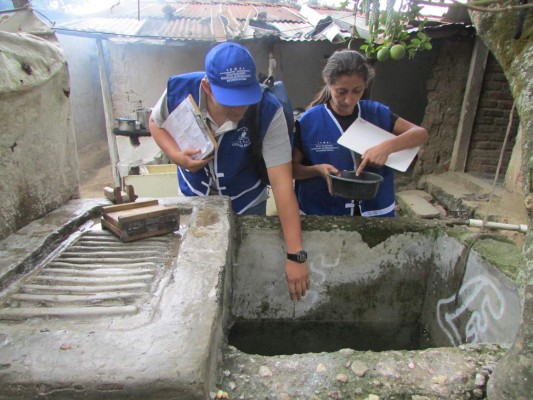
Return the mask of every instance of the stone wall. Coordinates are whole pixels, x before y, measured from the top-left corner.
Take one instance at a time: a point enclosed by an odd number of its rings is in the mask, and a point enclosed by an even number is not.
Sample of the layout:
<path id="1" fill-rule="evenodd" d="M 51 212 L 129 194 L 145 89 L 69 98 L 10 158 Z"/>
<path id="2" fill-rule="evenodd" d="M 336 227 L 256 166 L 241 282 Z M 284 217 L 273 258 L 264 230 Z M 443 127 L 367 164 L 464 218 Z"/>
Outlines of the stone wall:
<path id="1" fill-rule="evenodd" d="M 79 188 L 77 155 L 71 115 L 69 75 L 63 53 L 57 44 L 31 34 L 2 32 L 0 24 L 0 52 L 3 56 L 0 60 L 0 102 L 0 125 L 3 129 L 0 133 L 0 240 L 34 220 L 62 205 L 69 200 L 78 196 Z"/>
<path id="2" fill-rule="evenodd" d="M 420 154 L 416 170 L 417 174 L 445 173 L 449 167 L 461 111 L 465 87 L 468 75 L 469 64 L 475 38 L 454 38 L 447 40 L 437 40 L 433 41 L 434 51 L 439 54 L 434 60 L 431 76 L 427 82 L 428 99 L 426 110 L 422 124 L 429 132 L 429 141 L 424 147 Z"/>

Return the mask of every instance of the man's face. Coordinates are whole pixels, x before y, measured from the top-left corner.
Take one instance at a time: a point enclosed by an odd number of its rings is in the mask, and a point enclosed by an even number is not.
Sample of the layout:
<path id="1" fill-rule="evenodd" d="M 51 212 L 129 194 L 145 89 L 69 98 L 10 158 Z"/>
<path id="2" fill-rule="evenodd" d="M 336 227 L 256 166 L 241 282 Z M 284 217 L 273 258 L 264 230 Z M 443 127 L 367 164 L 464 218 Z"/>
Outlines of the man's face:
<path id="1" fill-rule="evenodd" d="M 212 97 L 213 105 L 215 109 L 214 112 L 220 115 L 224 115 L 225 119 L 236 123 L 240 121 L 244 116 L 249 106 L 225 106 L 219 103 L 213 95 Z M 209 111 L 212 112 L 212 110 Z"/>
<path id="2" fill-rule="evenodd" d="M 236 123 L 240 121 L 244 116 L 246 112 L 249 107 L 248 105 L 242 106 L 226 106 L 219 103 L 216 99 L 213 93 L 209 84 L 206 80 L 203 80 L 202 83 L 204 90 L 208 97 L 207 103 L 209 112 L 215 119 L 223 122 L 228 120 Z"/>

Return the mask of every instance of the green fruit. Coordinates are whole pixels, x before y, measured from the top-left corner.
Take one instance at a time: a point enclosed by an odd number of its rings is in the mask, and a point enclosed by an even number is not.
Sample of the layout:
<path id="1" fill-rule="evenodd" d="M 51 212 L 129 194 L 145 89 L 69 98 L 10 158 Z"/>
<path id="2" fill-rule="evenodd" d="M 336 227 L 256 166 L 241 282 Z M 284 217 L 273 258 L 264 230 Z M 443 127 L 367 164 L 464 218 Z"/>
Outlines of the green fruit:
<path id="1" fill-rule="evenodd" d="M 399 60 L 403 58 L 405 56 L 406 50 L 404 46 L 399 44 L 395 44 L 397 45 L 392 46 L 390 50 L 390 55 L 393 60 Z"/>
<path id="2" fill-rule="evenodd" d="M 388 60 L 390 56 L 390 51 L 388 47 L 382 47 L 377 53 L 377 60 L 383 62 Z"/>

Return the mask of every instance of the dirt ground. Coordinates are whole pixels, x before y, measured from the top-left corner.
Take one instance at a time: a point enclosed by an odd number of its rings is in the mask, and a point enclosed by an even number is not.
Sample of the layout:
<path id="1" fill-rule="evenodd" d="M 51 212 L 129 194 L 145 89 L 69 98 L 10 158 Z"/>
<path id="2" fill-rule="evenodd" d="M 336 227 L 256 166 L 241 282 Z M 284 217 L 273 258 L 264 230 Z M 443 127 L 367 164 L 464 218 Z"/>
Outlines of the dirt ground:
<path id="1" fill-rule="evenodd" d="M 103 139 L 98 139 L 88 144 L 78 147 L 78 156 L 80 180 L 80 198 L 104 198 L 104 186 L 114 187 L 110 156 L 107 140 Z"/>

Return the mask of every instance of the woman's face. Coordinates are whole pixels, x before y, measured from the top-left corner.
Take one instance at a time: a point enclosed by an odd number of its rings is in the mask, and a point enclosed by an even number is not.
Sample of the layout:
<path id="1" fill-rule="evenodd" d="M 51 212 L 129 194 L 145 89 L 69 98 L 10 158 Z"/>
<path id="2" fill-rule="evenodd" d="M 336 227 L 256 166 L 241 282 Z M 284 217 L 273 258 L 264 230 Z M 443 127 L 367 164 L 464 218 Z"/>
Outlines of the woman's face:
<path id="1" fill-rule="evenodd" d="M 360 75 L 356 74 L 350 75 L 342 75 L 338 77 L 334 83 L 328 85 L 332 98 L 330 101 L 330 105 L 337 114 L 344 116 L 352 114 L 357 104 L 362 97 L 365 89 L 365 81 Z"/>

